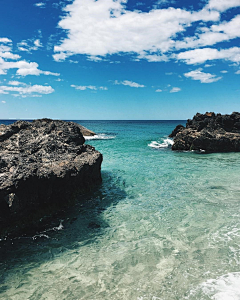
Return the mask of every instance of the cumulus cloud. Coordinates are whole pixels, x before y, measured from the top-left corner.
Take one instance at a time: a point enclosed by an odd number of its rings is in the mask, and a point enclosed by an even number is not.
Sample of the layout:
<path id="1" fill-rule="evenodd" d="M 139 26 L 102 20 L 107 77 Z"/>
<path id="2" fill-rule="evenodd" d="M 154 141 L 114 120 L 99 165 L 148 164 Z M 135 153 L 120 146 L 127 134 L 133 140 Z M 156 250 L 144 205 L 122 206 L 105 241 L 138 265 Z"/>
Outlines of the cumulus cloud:
<path id="1" fill-rule="evenodd" d="M 0 52 L 0 57 L 3 58 L 15 60 L 20 59 L 20 56 L 16 54 L 10 53 L 12 52 L 6 51 L 8 52 Z"/>
<path id="2" fill-rule="evenodd" d="M 3 100 L 0 102 L 4 104 L 7 102 Z"/>
<path id="3" fill-rule="evenodd" d="M 35 62 L 28 62 L 24 60 L 19 60 L 22 58 L 18 54 L 14 54 L 12 51 L 12 46 L 8 44 L 13 42 L 10 39 L 6 38 L 0 38 L 0 75 L 6 75 L 8 70 L 11 69 L 17 69 L 15 74 L 22 76 L 32 75 L 36 75 L 37 76 L 42 74 L 45 75 L 59 76 L 61 74 L 48 71 L 44 71 L 39 69 L 39 65 Z M 37 39 L 33 41 L 34 47 L 38 48 L 42 46 L 39 39 Z M 23 42 L 19 43 L 26 47 L 28 46 L 27 42 L 25 41 L 21 41 Z"/>
<path id="4" fill-rule="evenodd" d="M 11 41 L 9 38 L 0 38 L 0 43 L 12 43 L 12 39 Z"/>
<path id="5" fill-rule="evenodd" d="M 60 75 L 59 73 L 55 73 L 48 71 L 43 71 L 38 68 L 40 66 L 35 62 L 28 62 L 24 60 L 13 62 L 6 61 L 0 58 L 0 74 L 7 74 L 7 70 L 12 69 L 17 69 L 16 74 L 21 76 L 34 75 L 38 76 L 42 74 L 45 75 L 59 76 Z"/>
<path id="6" fill-rule="evenodd" d="M 89 86 L 85 86 L 71 85 L 71 87 L 75 88 L 77 90 L 81 90 L 81 91 L 89 89 L 90 90 L 95 90 L 93 91 L 102 90 L 108 90 L 108 88 L 103 86 L 98 87 L 90 85 Z"/>
<path id="7" fill-rule="evenodd" d="M 177 87 L 173 87 L 170 91 L 170 93 L 174 93 L 182 91 L 181 90 L 181 88 Z"/>
<path id="8" fill-rule="evenodd" d="M 0 94 L 8 94 L 12 92 L 16 93 L 18 94 L 13 94 L 14 96 L 18 95 L 21 96 L 25 97 L 23 96 L 34 94 L 32 95 L 46 94 L 50 94 L 54 92 L 54 90 L 51 86 L 33 85 L 28 85 L 24 86 L 20 86 L 22 87 L 16 86 L 0 86 Z"/>
<path id="9" fill-rule="evenodd" d="M 240 30 L 239 32 L 240 24 L 240 15 L 238 15 L 228 22 L 223 22 L 217 25 L 215 24 L 209 27 L 203 27 L 199 28 L 200 34 L 198 31 L 195 36 L 191 37 L 186 37 L 181 41 L 177 41 L 175 44 L 176 49 L 190 48 L 194 48 L 213 45 L 220 42 L 227 41 L 240 37 Z"/>
<path id="10" fill-rule="evenodd" d="M 190 71 L 190 72 L 184 74 L 185 77 L 190 78 L 194 80 L 198 80 L 202 83 L 211 83 L 219 81 L 222 77 L 217 77 L 216 75 L 209 73 L 202 72 L 202 70 L 201 68 L 194 71 Z"/>
<path id="11" fill-rule="evenodd" d="M 218 50 L 213 48 L 210 48 L 196 49 L 183 52 L 180 53 L 175 56 L 178 60 L 183 60 L 185 63 L 190 64 L 199 64 L 207 62 L 205 61 L 217 60 L 221 59 L 222 60 L 230 61 L 238 63 L 240 62 L 240 48 L 238 47 L 231 47 L 233 48 L 226 49 L 222 49 Z"/>
<path id="12" fill-rule="evenodd" d="M 217 10 L 222 12 L 227 10 L 231 8 L 240 6 L 240 0 L 210 0 L 207 6 L 207 8 Z"/>
<path id="13" fill-rule="evenodd" d="M 240 74 L 240 70 L 239 70 L 234 73 L 238 75 Z"/>
<path id="14" fill-rule="evenodd" d="M 12 51 L 12 48 L 9 46 L 4 45 L 0 44 L 0 51 L 1 53 L 10 52 Z"/>
<path id="15" fill-rule="evenodd" d="M 127 80 L 121 81 L 115 80 L 114 83 L 116 85 L 123 85 L 132 87 L 137 88 L 142 88 L 146 86 L 132 81 Z"/>
<path id="16" fill-rule="evenodd" d="M 42 47 L 43 47 L 39 39 L 36 39 L 34 42 L 34 44 L 37 48 Z"/>
<path id="17" fill-rule="evenodd" d="M 162 92 L 162 90 L 161 89 L 157 89 L 156 92 Z"/>
<path id="18" fill-rule="evenodd" d="M 170 7 L 166 9 L 153 9 L 148 12 L 134 11 L 126 10 L 124 3 L 126 1 L 116 0 L 99 1 L 89 0 L 76 0 L 71 4 L 67 5 L 65 9 L 66 14 L 59 23 L 59 27 L 67 32 L 67 37 L 54 47 L 55 55 L 53 56 L 56 61 L 64 60 L 69 56 L 76 54 L 84 54 L 93 57 L 105 56 L 109 54 L 122 53 L 132 53 L 150 61 L 166 61 L 167 58 L 164 53 L 174 48 L 176 35 L 185 31 L 193 22 L 202 21 L 218 21 L 220 14 L 216 11 L 204 9 L 200 11 L 188 11 L 184 9 L 177 9 Z"/>

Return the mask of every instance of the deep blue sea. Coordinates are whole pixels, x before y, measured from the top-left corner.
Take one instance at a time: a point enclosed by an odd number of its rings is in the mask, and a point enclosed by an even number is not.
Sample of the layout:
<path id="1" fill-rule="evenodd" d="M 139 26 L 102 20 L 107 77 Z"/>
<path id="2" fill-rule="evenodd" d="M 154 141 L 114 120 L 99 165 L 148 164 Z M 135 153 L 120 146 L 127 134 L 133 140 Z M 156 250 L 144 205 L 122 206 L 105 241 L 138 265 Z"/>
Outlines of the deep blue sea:
<path id="1" fill-rule="evenodd" d="M 57 224 L 33 235 L 0 242 L 0 299 L 19 300 L 134 300 L 178 300 L 182 299 L 199 300 L 211 299 L 216 300 L 240 300 L 240 153 L 202 154 L 191 152 L 171 152 L 171 140 L 166 138 L 177 125 L 186 121 L 76 121 L 97 133 L 97 139 L 85 141 L 92 145 L 103 154 L 102 174 L 103 184 L 85 196 L 86 204 L 77 204 L 67 210 L 62 218 L 56 220 Z"/>

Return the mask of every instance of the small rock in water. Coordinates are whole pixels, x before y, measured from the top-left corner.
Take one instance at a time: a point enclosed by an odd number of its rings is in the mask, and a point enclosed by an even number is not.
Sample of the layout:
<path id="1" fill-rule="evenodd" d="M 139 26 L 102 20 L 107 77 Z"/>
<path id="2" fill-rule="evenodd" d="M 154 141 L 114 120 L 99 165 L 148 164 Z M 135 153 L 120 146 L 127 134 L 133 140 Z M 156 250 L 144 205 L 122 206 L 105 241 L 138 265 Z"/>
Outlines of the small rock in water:
<path id="1" fill-rule="evenodd" d="M 240 113 L 234 112 L 230 115 L 226 115 L 216 114 L 212 112 L 211 113 L 207 113 L 203 114 L 198 113 L 194 116 L 192 120 L 190 118 L 187 122 L 186 127 L 178 125 L 169 136 L 174 138 L 174 143 L 171 150 L 195 150 L 201 152 L 208 152 L 206 153 L 215 152 L 240 152 Z"/>

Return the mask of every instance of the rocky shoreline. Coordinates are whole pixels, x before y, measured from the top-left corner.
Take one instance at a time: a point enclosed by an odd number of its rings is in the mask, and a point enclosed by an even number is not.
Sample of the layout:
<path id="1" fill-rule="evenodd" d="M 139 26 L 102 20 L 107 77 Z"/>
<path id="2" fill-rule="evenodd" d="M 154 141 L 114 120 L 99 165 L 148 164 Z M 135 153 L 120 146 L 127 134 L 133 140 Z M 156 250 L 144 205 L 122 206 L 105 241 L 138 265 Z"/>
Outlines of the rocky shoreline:
<path id="1" fill-rule="evenodd" d="M 50 214 L 60 209 L 69 205 L 83 193 L 90 190 L 93 186 L 101 182 L 101 172 L 102 154 L 95 150 L 95 148 L 89 145 L 85 145 L 85 140 L 83 136 L 92 135 L 95 133 L 75 123 L 48 119 L 42 119 L 31 122 L 18 121 L 10 125 L 0 125 L 0 236 L 22 232 L 26 228 L 33 225 L 46 214 Z"/>
<path id="2" fill-rule="evenodd" d="M 185 150 L 187 151 L 192 150 L 201 151 L 209 153 L 218 152 L 240 152 L 240 113 L 234 111 L 231 115 L 227 115 L 216 114 L 213 112 L 207 112 L 204 114 L 197 113 L 193 118 L 188 120 L 185 127 L 181 125 L 178 125 L 169 136 L 174 139 L 174 143 L 172 146 L 172 150 Z"/>

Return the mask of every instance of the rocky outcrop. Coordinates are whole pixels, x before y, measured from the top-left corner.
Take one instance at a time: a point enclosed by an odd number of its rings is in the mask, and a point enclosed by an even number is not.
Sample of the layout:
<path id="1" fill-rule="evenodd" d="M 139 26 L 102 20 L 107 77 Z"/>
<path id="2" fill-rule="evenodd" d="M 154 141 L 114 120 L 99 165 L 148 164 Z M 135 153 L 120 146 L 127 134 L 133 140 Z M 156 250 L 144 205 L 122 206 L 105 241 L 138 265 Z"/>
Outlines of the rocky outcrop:
<path id="1" fill-rule="evenodd" d="M 173 137 L 174 141 L 172 148 L 172 150 L 193 150 L 209 152 L 240 152 L 240 113 L 234 112 L 230 115 L 226 115 L 216 114 L 212 112 L 208 113 L 203 114 L 197 113 L 192 119 L 188 120 L 185 127 L 178 125 L 171 134 L 170 137 Z"/>
<path id="2" fill-rule="evenodd" d="M 96 133 L 90 130 L 79 124 L 75 124 L 79 127 L 81 133 L 82 133 L 83 136 L 92 136 L 96 135 Z"/>
<path id="3" fill-rule="evenodd" d="M 45 214 L 51 212 L 68 205 L 84 191 L 88 190 L 95 184 L 101 182 L 101 169 L 102 155 L 91 146 L 84 144 L 85 140 L 82 133 L 82 127 L 76 123 L 46 119 L 42 119 L 31 122 L 18 121 L 11 125 L 0 125 L 0 236 L 17 228 L 23 228 L 34 222 Z M 87 129 L 84 128 L 86 134 Z"/>

